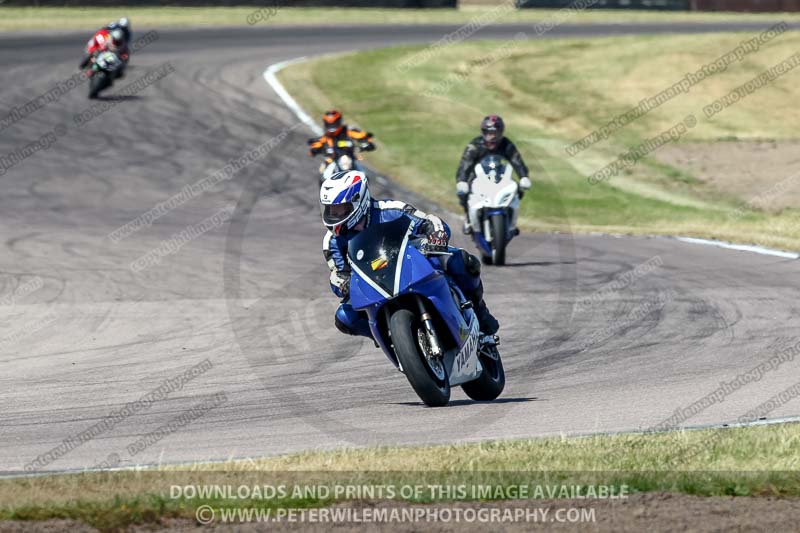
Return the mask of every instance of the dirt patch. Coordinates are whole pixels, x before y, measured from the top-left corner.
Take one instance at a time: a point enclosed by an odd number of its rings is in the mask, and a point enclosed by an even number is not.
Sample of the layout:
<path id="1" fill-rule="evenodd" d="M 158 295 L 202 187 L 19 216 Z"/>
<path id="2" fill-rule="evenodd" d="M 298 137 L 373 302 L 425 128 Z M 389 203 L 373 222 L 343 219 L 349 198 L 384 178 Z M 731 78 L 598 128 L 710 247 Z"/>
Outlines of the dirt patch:
<path id="1" fill-rule="evenodd" d="M 652 532 L 681 531 L 694 532 L 729 531 L 796 531 L 800 518 L 800 498 L 699 497 L 667 493 L 644 493 L 617 500 L 518 500 L 499 503 L 479 502 L 461 502 L 445 505 L 405 505 L 394 502 L 351 502 L 313 511 L 353 510 L 356 516 L 366 517 L 365 513 L 421 510 L 421 520 L 384 523 L 368 522 L 333 523 L 328 522 L 258 523 L 200 526 L 191 520 L 168 519 L 160 523 L 131 527 L 129 531 L 139 533 L 150 531 L 201 532 L 220 531 L 300 531 L 325 532 L 333 530 L 345 532 L 361 530 L 395 532 L 434 531 L 441 532 L 486 531 L 509 532 L 537 530 L 560 531 L 627 532 L 647 531 Z M 60 519 L 40 522 L 0 522 L 0 533 L 37 533 L 68 530 L 84 531 L 91 530 L 78 523 Z M 496 516 L 510 518 L 516 515 L 520 520 L 486 521 L 493 509 Z M 427 518 L 438 512 L 439 520 Z"/>
<path id="2" fill-rule="evenodd" d="M 96 532 L 97 530 L 79 521 L 59 519 L 52 519 L 44 521 L 0 521 L 0 532 L 5 533 L 25 533 L 29 532 L 46 533 L 60 533 L 66 531 L 82 533 L 89 533 Z"/>
<path id="3" fill-rule="evenodd" d="M 654 154 L 658 160 L 679 168 L 725 193 L 735 195 L 753 208 L 773 212 L 789 207 L 800 207 L 800 141 L 723 141 L 712 143 L 692 143 L 665 145 Z"/>

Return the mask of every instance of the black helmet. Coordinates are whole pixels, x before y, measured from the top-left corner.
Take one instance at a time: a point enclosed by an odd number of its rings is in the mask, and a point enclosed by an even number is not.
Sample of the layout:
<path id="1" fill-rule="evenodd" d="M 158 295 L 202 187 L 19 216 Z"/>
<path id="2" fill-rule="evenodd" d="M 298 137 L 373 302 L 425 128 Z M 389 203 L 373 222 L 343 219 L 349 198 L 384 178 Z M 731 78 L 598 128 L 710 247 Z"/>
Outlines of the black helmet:
<path id="1" fill-rule="evenodd" d="M 486 145 L 489 149 L 493 149 L 497 147 L 503 138 L 504 128 L 504 123 L 501 117 L 497 115 L 489 115 L 484 118 L 481 123 L 481 133 Z"/>

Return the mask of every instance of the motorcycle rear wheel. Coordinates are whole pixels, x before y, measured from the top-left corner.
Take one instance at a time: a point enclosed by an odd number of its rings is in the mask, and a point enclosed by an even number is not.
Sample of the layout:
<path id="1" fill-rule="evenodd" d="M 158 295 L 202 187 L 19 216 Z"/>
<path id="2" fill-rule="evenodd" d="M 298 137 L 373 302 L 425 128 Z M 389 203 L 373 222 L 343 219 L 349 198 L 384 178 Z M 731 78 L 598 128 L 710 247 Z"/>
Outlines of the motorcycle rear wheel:
<path id="1" fill-rule="evenodd" d="M 389 326 L 395 353 L 410 384 L 421 400 L 429 407 L 438 407 L 446 405 L 450 398 L 450 389 L 449 378 L 444 368 L 438 368 L 439 372 L 444 374 L 444 380 L 437 377 L 418 341 L 418 330 L 423 327 L 416 315 L 408 310 L 402 309 L 397 311 L 391 316 Z"/>
<path id="2" fill-rule="evenodd" d="M 475 380 L 462 385 L 462 390 L 472 399 L 476 401 L 491 401 L 496 399 L 503 391 L 505 384 L 505 377 L 504 368 L 499 354 L 494 347 L 497 358 L 495 359 L 482 354 L 479 357 L 483 370 L 479 378 Z"/>

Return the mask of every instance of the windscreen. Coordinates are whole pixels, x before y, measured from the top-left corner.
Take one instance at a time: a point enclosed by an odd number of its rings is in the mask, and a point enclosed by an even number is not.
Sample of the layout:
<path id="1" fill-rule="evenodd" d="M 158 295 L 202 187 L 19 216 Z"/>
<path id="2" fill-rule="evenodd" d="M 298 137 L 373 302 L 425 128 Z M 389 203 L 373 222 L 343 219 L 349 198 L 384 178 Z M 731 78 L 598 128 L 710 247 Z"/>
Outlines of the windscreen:
<path id="1" fill-rule="evenodd" d="M 399 265 L 399 255 L 404 241 L 409 229 L 411 222 L 407 217 L 401 217 L 394 221 L 382 224 L 376 224 L 363 231 L 348 243 L 348 256 L 351 264 L 364 276 L 368 278 L 390 294 L 394 294 L 394 286 L 395 274 Z"/>
<path id="2" fill-rule="evenodd" d="M 489 155 L 480 160 L 480 164 L 484 173 L 492 180 L 496 183 L 502 180 L 504 176 L 507 162 L 499 156 L 495 155 Z"/>

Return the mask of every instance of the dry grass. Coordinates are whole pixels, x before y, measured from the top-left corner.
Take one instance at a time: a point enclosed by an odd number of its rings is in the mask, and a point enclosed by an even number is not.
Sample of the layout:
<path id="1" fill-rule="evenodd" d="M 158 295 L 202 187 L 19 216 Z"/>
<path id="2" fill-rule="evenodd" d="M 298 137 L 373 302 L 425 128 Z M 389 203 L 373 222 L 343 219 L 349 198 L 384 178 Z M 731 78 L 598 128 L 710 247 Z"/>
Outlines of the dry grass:
<path id="1" fill-rule="evenodd" d="M 471 42 L 440 48 L 423 63 L 400 74 L 405 61 L 421 52 L 422 46 L 368 51 L 292 66 L 280 75 L 289 90 L 314 115 L 333 105 L 343 109 L 348 119 L 377 134 L 379 150 L 369 155 L 370 162 L 383 172 L 457 212 L 452 180 L 463 147 L 476 133 L 476 126 L 484 114 L 495 113 L 505 116 L 508 136 L 518 145 L 530 166 L 535 189 L 522 203 L 521 226 L 529 230 L 574 232 L 593 231 L 629 234 L 680 234 L 757 244 L 800 251 L 800 210 L 792 208 L 770 213 L 746 205 L 753 199 L 701 180 L 687 169 L 651 155 L 604 183 L 589 186 L 586 178 L 631 148 L 665 130 L 692 113 L 699 123 L 673 147 L 680 148 L 683 142 L 706 143 L 761 139 L 794 140 L 800 113 L 793 96 L 798 68 L 708 120 L 701 111 L 712 101 L 794 53 L 800 43 L 798 32 L 788 32 L 647 114 L 572 158 L 564 151 L 567 146 L 648 97 L 655 95 L 753 36 L 743 33 L 678 36 L 638 36 L 575 40 L 516 40 L 502 55 L 495 52 L 510 45 L 498 42 Z M 792 173 L 790 157 L 784 169 L 773 169 L 775 175 L 762 174 L 749 190 L 767 190 L 779 178 Z M 355 76 L 362 81 L 356 86 L 345 82 Z M 491 60 L 490 67 L 480 67 L 482 59 Z M 430 94 L 444 84 L 446 91 Z"/>

